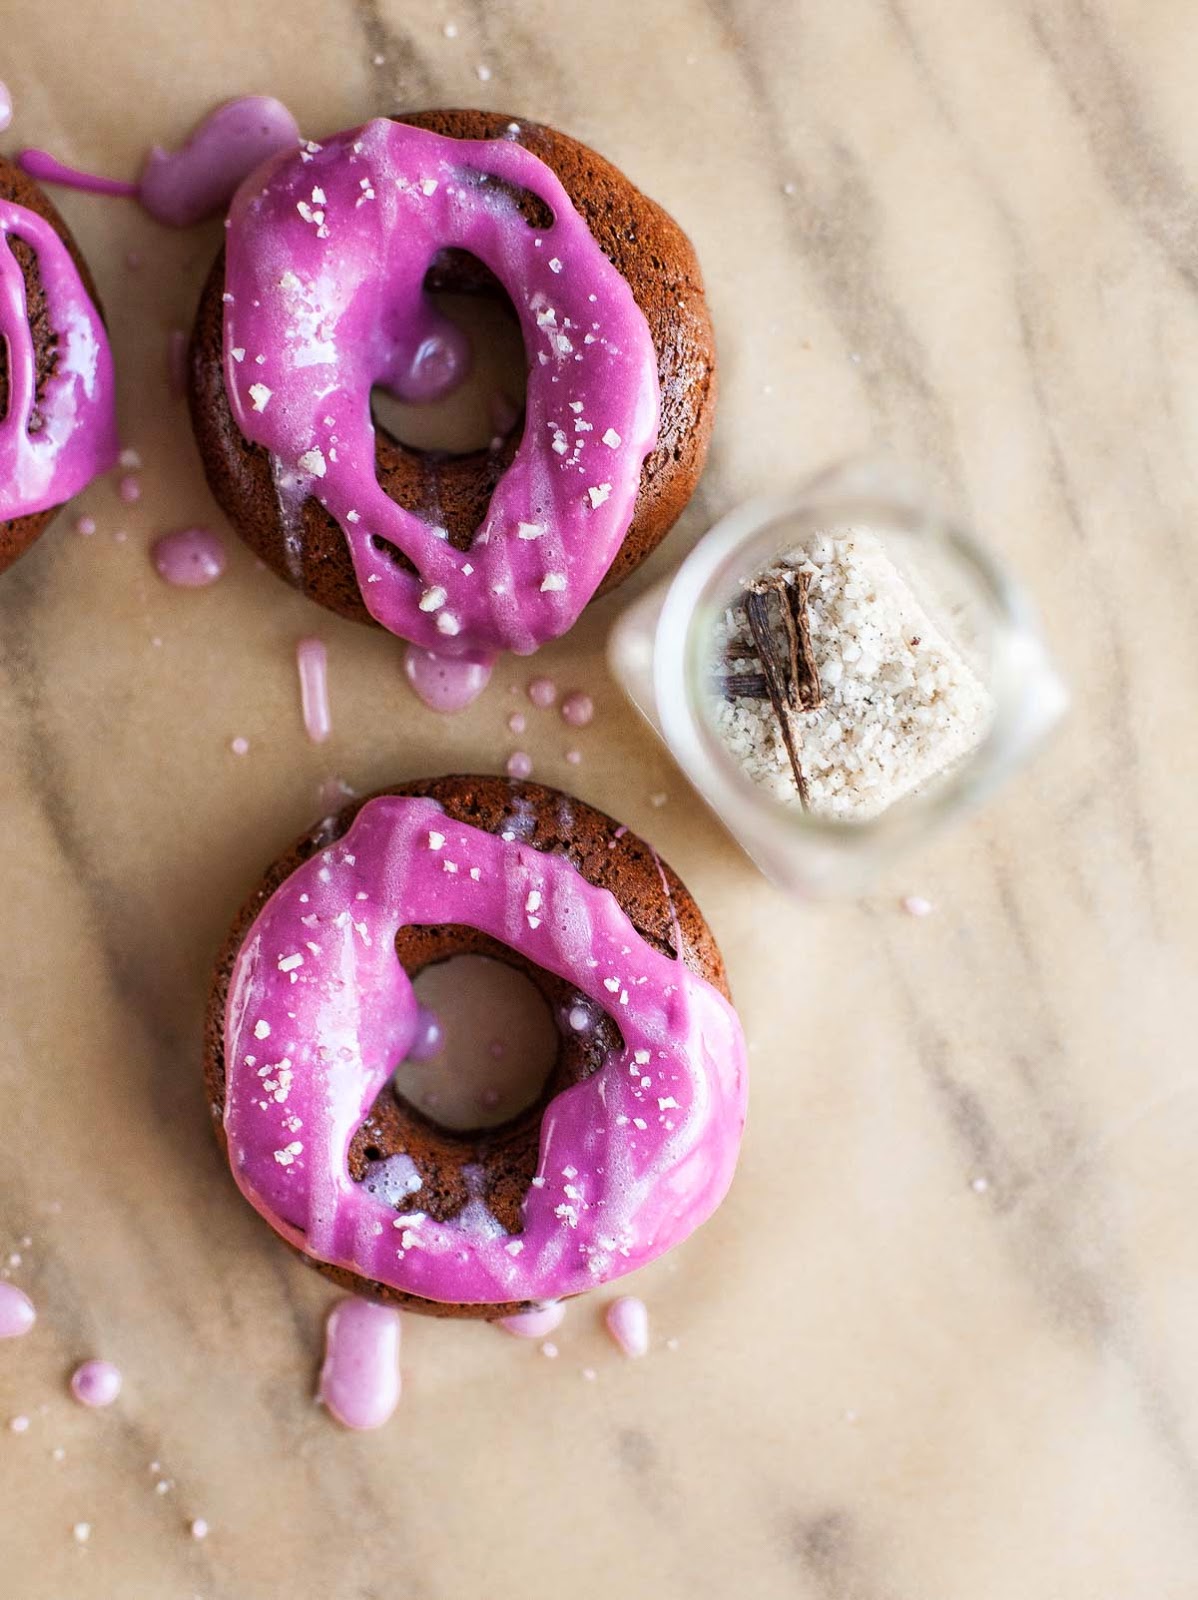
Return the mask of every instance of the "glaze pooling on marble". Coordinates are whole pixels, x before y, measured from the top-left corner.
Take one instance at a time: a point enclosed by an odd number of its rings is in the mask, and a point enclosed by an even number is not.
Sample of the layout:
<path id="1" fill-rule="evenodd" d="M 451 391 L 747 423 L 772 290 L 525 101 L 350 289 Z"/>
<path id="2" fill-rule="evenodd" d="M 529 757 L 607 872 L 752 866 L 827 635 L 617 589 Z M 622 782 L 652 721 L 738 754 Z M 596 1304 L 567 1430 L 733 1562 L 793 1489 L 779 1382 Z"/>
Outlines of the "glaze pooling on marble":
<path id="1" fill-rule="evenodd" d="M 369 1430 L 383 1426 L 393 1414 L 400 1398 L 401 1382 L 399 1363 L 401 1328 L 399 1313 L 393 1308 L 352 1296 L 339 1302 L 329 1314 L 326 1327 L 326 1353 L 319 1380 L 318 1398 L 338 1421 L 350 1429 Z"/>
<path id="2" fill-rule="evenodd" d="M 67 501 L 116 461 L 118 451 L 112 358 L 104 325 L 59 234 L 43 217 L 12 201 L 0 199 L 0 337 L 7 347 L 7 411 L 0 423 L 0 521 L 51 509 Z M 16 237 L 33 250 L 46 301 L 50 326 L 57 337 L 56 361 L 39 399 L 37 392 L 37 360 L 28 315 L 24 275 L 9 243 Z"/>
<path id="3" fill-rule="evenodd" d="M 239 186 L 261 163 L 282 151 L 297 149 L 300 141 L 299 127 L 289 110 L 276 99 L 266 96 L 248 96 L 223 103 L 210 112 L 197 126 L 178 150 L 168 151 L 156 144 L 146 157 L 137 191 L 143 207 L 159 221 L 175 227 L 187 227 L 223 210 Z"/>
<path id="4" fill-rule="evenodd" d="M 232 1169 L 241 1191 L 282 1236 L 314 1258 L 427 1300 L 468 1304 L 560 1298 L 618 1277 L 676 1245 L 715 1210 L 731 1181 L 743 1125 L 746 1082 L 744 1039 L 731 1005 L 699 976 L 643 941 L 613 896 L 590 885 L 568 860 L 451 820 L 430 800 L 384 795 L 364 805 L 343 840 L 301 865 L 267 901 L 241 947 L 233 968 L 225 1025 L 227 1085 L 224 1118 Z M 393 950 L 396 932 L 407 924 L 449 924 L 476 927 L 571 983 L 594 1005 L 617 1017 L 624 1041 L 597 1073 L 554 1097 L 542 1118 L 538 1171 L 522 1206 L 522 1230 L 509 1236 L 478 1201 L 446 1223 L 413 1210 L 396 1215 L 348 1177 L 347 1155 L 353 1135 L 414 1039 L 418 1018 L 416 995 Z"/>
<path id="5" fill-rule="evenodd" d="M 552 171 L 523 147 L 503 140 L 460 140 L 382 119 L 277 161 L 240 190 L 232 206 L 227 248 L 223 372 L 234 418 L 246 438 L 264 447 L 295 481 L 300 499 L 315 494 L 343 528 L 366 609 L 388 630 L 444 656 L 506 649 L 525 654 L 570 628 L 606 573 L 632 520 L 643 462 L 656 440 L 660 411 L 656 356 L 647 324 L 625 280 L 607 260 Z M 517 454 L 500 479 L 470 550 L 461 553 L 423 519 L 393 502 L 377 483 L 369 393 L 376 384 L 401 393 L 421 349 L 450 331 L 422 290 L 426 271 L 438 252 L 451 247 L 471 252 L 493 272 L 512 299 L 530 359 L 525 428 Z M 527 190 L 548 206 L 553 220 L 545 229 L 529 225 L 506 190 Z M 416 574 L 397 565 L 388 546 L 408 557 Z"/>
<path id="6" fill-rule="evenodd" d="M 36 1310 L 30 1298 L 14 1284 L 0 1280 L 0 1340 L 19 1337 L 29 1332 L 36 1320 Z"/>

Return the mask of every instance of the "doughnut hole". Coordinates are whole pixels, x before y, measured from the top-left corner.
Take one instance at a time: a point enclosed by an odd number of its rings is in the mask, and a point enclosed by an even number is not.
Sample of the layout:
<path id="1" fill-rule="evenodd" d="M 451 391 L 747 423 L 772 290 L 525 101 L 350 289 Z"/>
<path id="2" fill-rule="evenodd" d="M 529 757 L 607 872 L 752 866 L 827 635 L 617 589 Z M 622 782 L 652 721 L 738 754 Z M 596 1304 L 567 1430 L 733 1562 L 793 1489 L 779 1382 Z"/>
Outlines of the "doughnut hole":
<path id="1" fill-rule="evenodd" d="M 591 1076 L 624 1041 L 615 1022 L 573 987 L 493 938 L 463 926 L 401 928 L 396 951 L 424 1003 L 437 1009 L 446 1032 L 446 1052 L 429 1064 L 398 1064 L 395 1080 L 384 1086 L 350 1144 L 348 1162 L 351 1179 L 368 1182 L 397 1212 L 418 1211 L 445 1222 L 479 1199 L 507 1232 L 519 1232 L 521 1204 L 537 1170 L 542 1115 L 552 1098 Z M 505 1017 L 521 1028 L 502 1057 L 489 1059 L 494 1071 L 468 1084 L 460 1079 L 449 1093 L 450 1067 L 481 1042 L 483 1056 Z M 440 1074 L 436 1087 L 417 1091 L 438 1095 L 435 1104 L 411 1096 L 418 1082 L 432 1084 L 431 1072 Z M 481 1096 L 488 1086 L 500 1090 L 500 1104 L 484 1107 Z"/>
<path id="2" fill-rule="evenodd" d="M 514 966 L 484 955 L 462 955 L 421 972 L 413 985 L 418 999 L 438 1017 L 444 1032 L 444 1046 L 432 1060 L 401 1063 L 393 1079 L 394 1094 L 447 1129 L 460 1132 L 497 1126 L 528 1110 L 539 1098 L 557 1057 L 557 1030 L 547 1004 L 530 979 Z"/>
<path id="3" fill-rule="evenodd" d="M 371 409 L 375 427 L 393 441 L 417 453 L 439 457 L 488 452 L 498 455 L 520 428 L 524 412 L 527 372 L 523 337 L 510 298 L 492 278 L 490 287 L 481 281 L 474 292 L 432 291 L 429 296 L 436 310 L 463 332 L 472 356 L 466 377 L 441 398 L 407 402 L 379 386 L 371 392 Z"/>

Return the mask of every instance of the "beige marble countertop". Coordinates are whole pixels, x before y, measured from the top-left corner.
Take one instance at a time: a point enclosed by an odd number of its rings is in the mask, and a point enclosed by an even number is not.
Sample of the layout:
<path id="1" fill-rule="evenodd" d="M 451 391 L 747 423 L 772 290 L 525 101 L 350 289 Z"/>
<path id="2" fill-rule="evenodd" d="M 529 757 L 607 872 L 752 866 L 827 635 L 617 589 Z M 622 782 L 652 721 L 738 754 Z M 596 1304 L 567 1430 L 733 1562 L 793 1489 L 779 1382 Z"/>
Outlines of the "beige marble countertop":
<path id="1" fill-rule="evenodd" d="M 1198 211 L 1197 10 L 1185 0 L 691 0 L 552 3 L 368 0 L 56 6 L 5 0 L 1 70 L 17 109 L 3 148 L 44 143 L 75 162 L 130 176 L 151 140 L 177 141 L 216 100 L 249 90 L 278 94 L 316 134 L 401 106 L 475 103 L 551 121 L 595 144 L 673 212 L 695 239 L 708 279 L 723 361 L 723 401 L 710 467 L 688 515 L 630 592 L 664 572 L 722 509 L 873 441 L 928 467 L 1033 588 L 1077 698 L 1073 718 L 1042 760 L 979 819 L 908 863 L 867 902 L 799 910 L 762 883 L 709 819 L 604 673 L 603 640 L 624 596 L 605 600 L 543 662 L 563 682 L 591 684 L 600 708 L 579 769 L 565 766 L 560 724 L 534 722 L 536 769 L 645 830 L 690 882 L 722 941 L 753 1054 L 751 1118 L 737 1185 L 715 1222 L 634 1283 L 653 1311 L 654 1352 L 626 1363 L 601 1333 L 602 1296 L 571 1309 L 556 1362 L 486 1327 L 406 1319 L 404 1403 L 382 1433 L 344 1434 L 311 1401 L 329 1287 L 285 1253 L 236 1195 L 211 1141 L 199 1087 L 199 1027 L 210 958 L 247 883 L 317 809 L 317 786 L 333 772 L 360 788 L 439 769 L 501 769 L 512 664 L 468 716 L 438 721 L 406 694 L 393 640 L 321 614 L 234 548 L 225 580 L 200 594 L 164 588 L 145 554 L 157 530 L 216 517 L 163 371 L 166 330 L 188 320 L 220 226 L 168 234 L 125 203 L 62 195 L 109 307 L 126 439 L 144 456 L 144 500 L 126 507 L 107 481 L 83 497 L 101 531 L 81 540 L 66 515 L 0 583 L 0 1013 L 0 1249 L 41 1310 L 35 1333 L 0 1347 L 0 1422 L 28 1413 L 27 1433 L 0 1428 L 0 1589 L 8 1600 L 236 1600 L 544 1595 L 645 1600 L 1178 1600 L 1198 1594 L 1198 1084 L 1194 1048 L 1196 857 Z M 320 750 L 302 736 L 293 643 L 314 630 L 329 644 L 335 736 Z M 85 1413 L 64 1392 L 73 1363 L 95 1353 L 120 1363 L 127 1387 L 111 1412 Z M 922 922 L 897 911 L 907 891 L 936 902 Z"/>

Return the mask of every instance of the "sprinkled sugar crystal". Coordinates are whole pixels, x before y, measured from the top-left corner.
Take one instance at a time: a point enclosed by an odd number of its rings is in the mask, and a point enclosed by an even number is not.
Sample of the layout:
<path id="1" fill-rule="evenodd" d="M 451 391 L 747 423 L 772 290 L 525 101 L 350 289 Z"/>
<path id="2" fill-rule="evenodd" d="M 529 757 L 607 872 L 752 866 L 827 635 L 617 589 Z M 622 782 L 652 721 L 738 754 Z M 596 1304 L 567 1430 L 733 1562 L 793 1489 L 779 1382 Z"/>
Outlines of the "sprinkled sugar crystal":
<path id="1" fill-rule="evenodd" d="M 874 535 L 856 532 L 840 537 L 821 536 L 776 564 L 752 583 L 758 601 L 746 594 L 723 613 L 713 635 L 714 726 L 748 776 L 778 800 L 800 805 L 798 782 L 769 688 L 770 668 L 786 676 L 791 666 L 785 631 L 772 628 L 783 607 L 805 624 L 809 653 L 794 657 L 808 678 L 793 689 L 799 709 L 787 713 L 809 809 L 815 815 L 851 821 L 869 820 L 961 762 L 985 736 L 995 711 L 992 695 L 970 660 L 938 624 Z M 762 641 L 749 616 L 753 603 L 759 630 L 767 620 L 766 641 L 772 661 L 762 661 Z"/>

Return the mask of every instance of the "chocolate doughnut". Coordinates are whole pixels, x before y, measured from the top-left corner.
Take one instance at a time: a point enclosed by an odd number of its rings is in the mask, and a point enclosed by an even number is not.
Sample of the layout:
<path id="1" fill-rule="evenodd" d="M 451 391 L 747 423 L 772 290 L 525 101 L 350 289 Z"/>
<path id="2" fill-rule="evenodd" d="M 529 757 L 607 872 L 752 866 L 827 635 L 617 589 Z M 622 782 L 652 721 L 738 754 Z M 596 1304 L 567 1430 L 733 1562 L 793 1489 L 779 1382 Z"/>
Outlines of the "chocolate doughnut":
<path id="1" fill-rule="evenodd" d="M 13 563 L 40 535 L 61 505 L 117 461 L 117 444 L 112 361 L 93 280 L 68 227 L 41 188 L 17 167 L 0 157 L 0 572 Z"/>
<path id="2" fill-rule="evenodd" d="M 230 234 L 203 290 L 191 346 L 189 387 L 193 425 L 210 487 L 238 533 L 274 571 L 341 616 L 379 622 L 415 643 L 447 654 L 510 647 L 523 654 L 569 627 L 590 598 L 617 585 L 655 548 L 687 503 L 702 467 L 714 416 L 716 358 L 700 272 L 690 242 L 670 217 L 598 154 L 556 130 L 496 113 L 461 110 L 412 113 L 309 147 L 246 184 L 233 205 Z M 388 246 L 370 213 L 400 185 L 405 231 L 427 221 L 428 250 L 407 287 L 419 331 L 435 353 L 422 388 L 436 393 L 436 362 L 455 368 L 461 336 L 420 297 L 419 289 L 495 294 L 510 289 L 530 360 L 529 411 L 493 449 L 448 456 L 409 448 L 379 429 L 356 441 L 387 497 L 412 513 L 403 541 L 387 534 L 390 562 L 369 549 L 383 542 L 362 505 L 336 503 L 323 410 L 308 429 L 285 430 L 294 389 L 278 394 L 276 354 L 262 358 L 244 301 L 266 307 L 294 252 L 307 248 L 311 275 L 352 227 L 350 254 L 358 251 L 375 271 Z M 465 590 L 487 530 L 528 562 L 548 548 L 520 542 L 544 519 L 551 535 L 576 513 L 579 526 L 571 549 L 527 575 L 526 617 L 497 620 L 487 614 L 485 572 L 474 572 L 475 614 L 456 615 L 454 584 Z M 549 467 L 576 470 L 567 512 L 544 518 L 514 508 L 502 529 L 491 496 L 503 497 L 530 451 L 550 449 Z M 598 263 L 615 279 L 603 317 L 552 324 L 555 296 Z M 508 231 L 495 248 L 507 267 L 521 255 L 506 284 L 473 252 L 456 246 L 470 234 L 462 213 Z M 567 384 L 606 360 L 608 391 L 591 417 L 567 407 Z M 389 386 L 408 398 L 421 398 L 415 333 L 410 365 Z M 398 612 L 383 602 L 398 573 L 411 587 L 417 570 L 425 582 Z M 561 386 L 529 437 L 546 363 Z M 641 431 L 631 436 L 608 420 L 616 390 Z M 577 223 L 594 264 L 554 246 Z M 352 209 L 331 187 L 358 160 Z M 605 335 L 623 314 L 619 371 Z M 657 427 L 645 427 L 647 396 L 636 390 L 657 388 Z M 292 304 L 274 332 L 292 334 L 303 313 Z M 381 131 L 398 124 L 408 133 L 392 150 Z M 368 426 L 367 397 L 359 394 L 350 412 Z M 633 359 L 635 339 L 644 339 L 647 373 Z M 359 327 L 338 358 L 364 343 Z M 438 174 L 411 183 L 398 170 Z M 418 522 L 445 541 L 420 540 Z M 285 457 L 315 464 L 318 477 Z"/>
<path id="3" fill-rule="evenodd" d="M 340 1286 L 431 1315 L 495 1319 L 610 1280 L 672 1247 L 712 1213 L 731 1180 L 744 1114 L 745 1055 L 719 952 L 695 901 L 649 845 L 577 799 L 536 784 L 493 777 L 458 776 L 407 783 L 349 806 L 299 841 L 270 867 L 236 919 L 217 962 L 207 1014 L 204 1072 L 213 1124 L 242 1192 L 293 1247 Z M 509 1122 L 487 1130 L 449 1131 L 393 1095 L 389 1078 L 413 1036 L 410 978 L 428 966 L 465 953 L 491 956 L 527 973 L 559 1025 L 559 1054 L 538 1101 Z M 407 920 L 422 904 L 454 918 L 447 923 Z"/>

